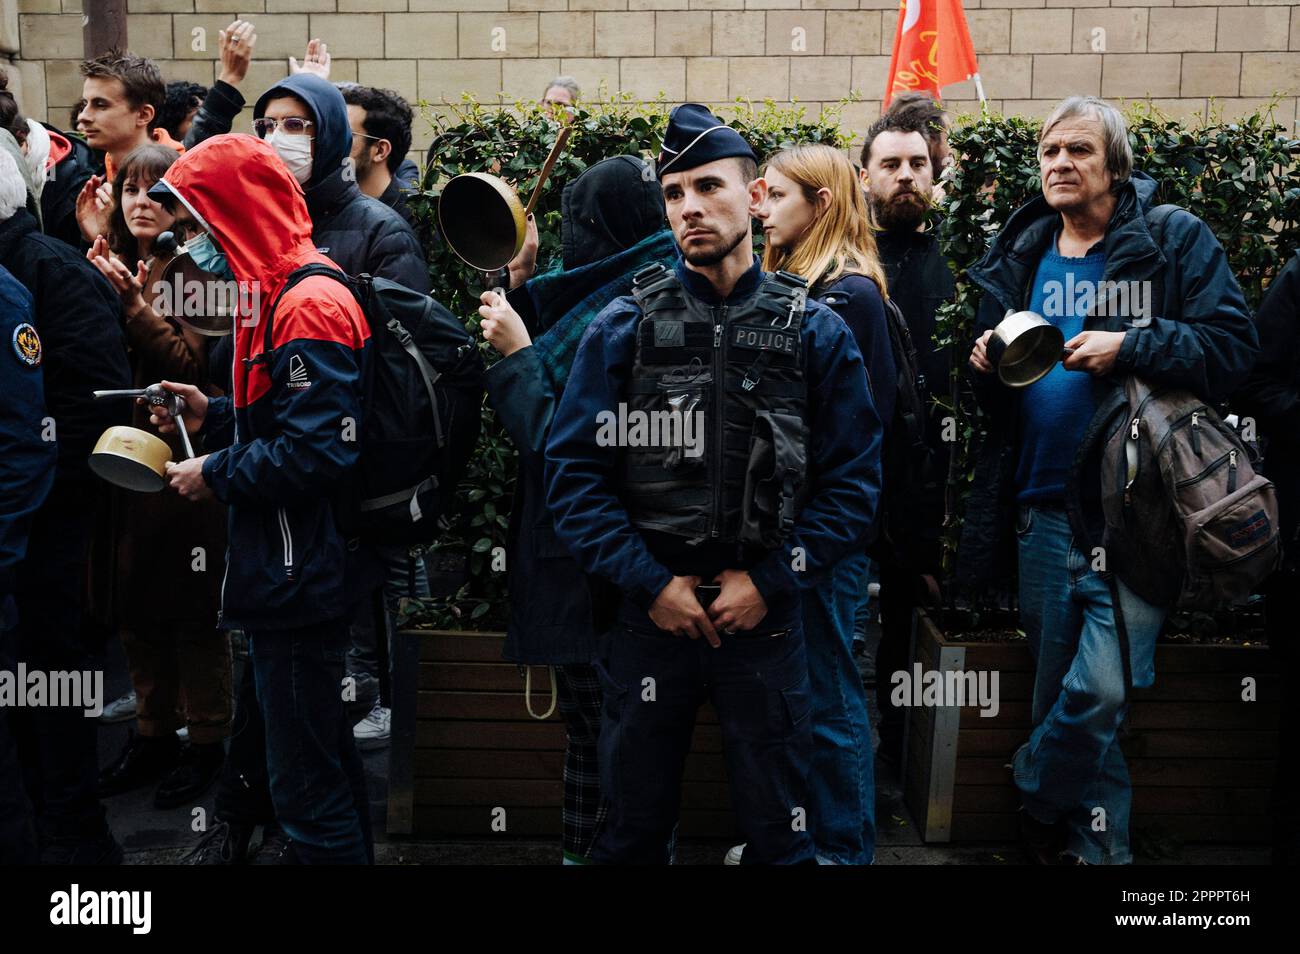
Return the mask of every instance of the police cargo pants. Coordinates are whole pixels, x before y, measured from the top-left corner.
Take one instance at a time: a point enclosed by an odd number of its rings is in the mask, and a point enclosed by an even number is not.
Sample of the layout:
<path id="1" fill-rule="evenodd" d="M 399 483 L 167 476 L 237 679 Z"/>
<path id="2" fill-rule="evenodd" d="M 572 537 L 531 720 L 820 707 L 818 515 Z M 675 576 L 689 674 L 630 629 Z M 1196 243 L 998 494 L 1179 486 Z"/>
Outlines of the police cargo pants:
<path id="1" fill-rule="evenodd" d="M 785 636 L 723 636 L 721 647 L 658 630 L 650 621 L 623 623 L 610 638 L 609 659 L 598 666 L 605 696 L 599 750 L 601 786 L 609 802 L 608 813 L 591 856 L 598 863 L 665 864 L 682 803 L 681 792 L 684 770 L 700 705 L 709 698 L 717 711 L 734 812 L 746 845 L 744 864 L 803 863 L 815 860 L 807 826 L 806 792 L 811 744 L 809 679 L 802 629 L 796 617 Z M 706 727 L 703 737 L 715 746 Z"/>

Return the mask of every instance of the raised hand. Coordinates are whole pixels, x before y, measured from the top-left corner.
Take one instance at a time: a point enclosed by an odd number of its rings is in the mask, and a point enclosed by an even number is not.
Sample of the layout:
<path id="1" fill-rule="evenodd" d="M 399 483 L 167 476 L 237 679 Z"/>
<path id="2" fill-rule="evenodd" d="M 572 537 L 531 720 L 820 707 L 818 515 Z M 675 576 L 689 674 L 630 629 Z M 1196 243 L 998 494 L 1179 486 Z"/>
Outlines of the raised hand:
<path id="1" fill-rule="evenodd" d="M 237 19 L 224 30 L 219 31 L 219 45 L 221 65 L 220 80 L 232 86 L 238 86 L 247 74 L 257 36 L 251 22 Z"/>
<path id="2" fill-rule="evenodd" d="M 111 187 L 102 176 L 94 175 L 87 180 L 77 196 L 75 208 L 75 216 L 84 240 L 92 243 L 96 237 L 108 234 L 110 217 L 113 207 L 113 201 Z"/>
<path id="3" fill-rule="evenodd" d="M 319 39 L 311 39 L 308 44 L 307 49 L 301 64 L 292 56 L 289 57 L 289 69 L 291 74 L 310 73 L 329 80 L 331 57 L 327 50 L 327 44 Z"/>

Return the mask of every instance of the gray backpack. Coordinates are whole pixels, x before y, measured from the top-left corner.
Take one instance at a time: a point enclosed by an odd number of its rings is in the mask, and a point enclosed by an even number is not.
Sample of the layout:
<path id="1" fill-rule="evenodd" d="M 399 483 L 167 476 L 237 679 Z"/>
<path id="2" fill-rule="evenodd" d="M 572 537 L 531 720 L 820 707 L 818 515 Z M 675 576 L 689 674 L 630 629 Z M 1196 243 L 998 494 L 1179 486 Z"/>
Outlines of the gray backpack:
<path id="1" fill-rule="evenodd" d="M 1281 548 L 1276 496 L 1273 484 L 1254 470 L 1252 458 L 1234 430 L 1209 406 L 1186 390 L 1153 388 L 1139 377 L 1127 377 L 1123 400 L 1106 420 L 1100 460 L 1101 500 L 1105 521 L 1103 544 L 1107 567 L 1142 598 L 1156 605 L 1206 609 L 1244 599 L 1279 566 Z"/>

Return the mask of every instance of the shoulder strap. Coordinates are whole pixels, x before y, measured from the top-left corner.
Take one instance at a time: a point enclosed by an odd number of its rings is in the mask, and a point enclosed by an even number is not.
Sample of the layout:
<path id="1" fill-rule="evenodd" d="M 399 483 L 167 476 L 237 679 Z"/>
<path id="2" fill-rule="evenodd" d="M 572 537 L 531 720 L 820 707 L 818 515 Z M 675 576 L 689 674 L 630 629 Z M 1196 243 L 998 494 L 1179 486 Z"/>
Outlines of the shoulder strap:
<path id="1" fill-rule="evenodd" d="M 1172 214 L 1180 210 L 1179 206 L 1172 204 L 1162 204 L 1148 210 L 1145 217 L 1149 232 L 1158 249 L 1164 254 L 1164 242 L 1166 225 Z M 1151 305 L 1153 309 L 1163 309 L 1164 301 L 1164 271 L 1162 267 L 1156 271 L 1151 278 L 1152 284 Z"/>
<path id="2" fill-rule="evenodd" d="M 766 273 L 759 287 L 760 305 L 767 304 L 760 299 L 768 299 L 772 303 L 767 309 L 777 313 L 777 317 L 773 319 L 773 326 L 782 321 L 781 330 L 790 329 L 797 331 L 801 329 L 809 292 L 808 283 L 803 277 L 784 271 L 778 271 L 773 273 Z"/>
<path id="3" fill-rule="evenodd" d="M 356 292 L 351 279 L 346 274 L 335 268 L 319 263 L 313 263 L 294 270 L 288 277 L 284 286 L 274 300 L 264 319 L 264 340 L 263 351 L 256 358 L 244 359 L 246 367 L 250 369 L 257 364 L 269 364 L 273 346 L 273 324 L 274 314 L 279 303 L 285 294 L 303 280 L 317 275 L 331 277 L 348 287 L 355 297 Z"/>
<path id="4" fill-rule="evenodd" d="M 652 306 L 680 290 L 680 284 L 675 273 L 662 262 L 653 262 L 638 270 L 633 277 L 632 294 L 641 310 L 643 318 L 650 310 Z"/>
<path id="5" fill-rule="evenodd" d="M 1158 246 L 1163 246 L 1164 232 L 1165 226 L 1170 216 L 1175 212 L 1179 211 L 1180 207 L 1174 204 L 1162 204 L 1148 210 L 1145 217 L 1150 234 Z"/>

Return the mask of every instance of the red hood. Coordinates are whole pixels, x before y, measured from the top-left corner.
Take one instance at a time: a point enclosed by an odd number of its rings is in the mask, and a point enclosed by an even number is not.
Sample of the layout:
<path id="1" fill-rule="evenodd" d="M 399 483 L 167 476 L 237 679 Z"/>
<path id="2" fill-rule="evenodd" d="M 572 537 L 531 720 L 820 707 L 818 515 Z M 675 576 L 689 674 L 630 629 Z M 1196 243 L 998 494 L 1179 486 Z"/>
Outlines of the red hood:
<path id="1" fill-rule="evenodd" d="M 210 229 L 240 283 L 260 282 L 262 299 L 268 303 L 290 271 L 315 251 L 311 238 L 312 224 L 301 188 L 272 148 L 259 138 L 243 134 L 222 134 L 206 140 L 181 156 L 163 176 L 191 213 Z"/>
<path id="2" fill-rule="evenodd" d="M 64 159 L 72 150 L 72 145 L 68 139 L 59 133 L 46 127 L 46 131 L 50 140 L 50 154 L 46 161 L 46 170 L 52 168 Z"/>

